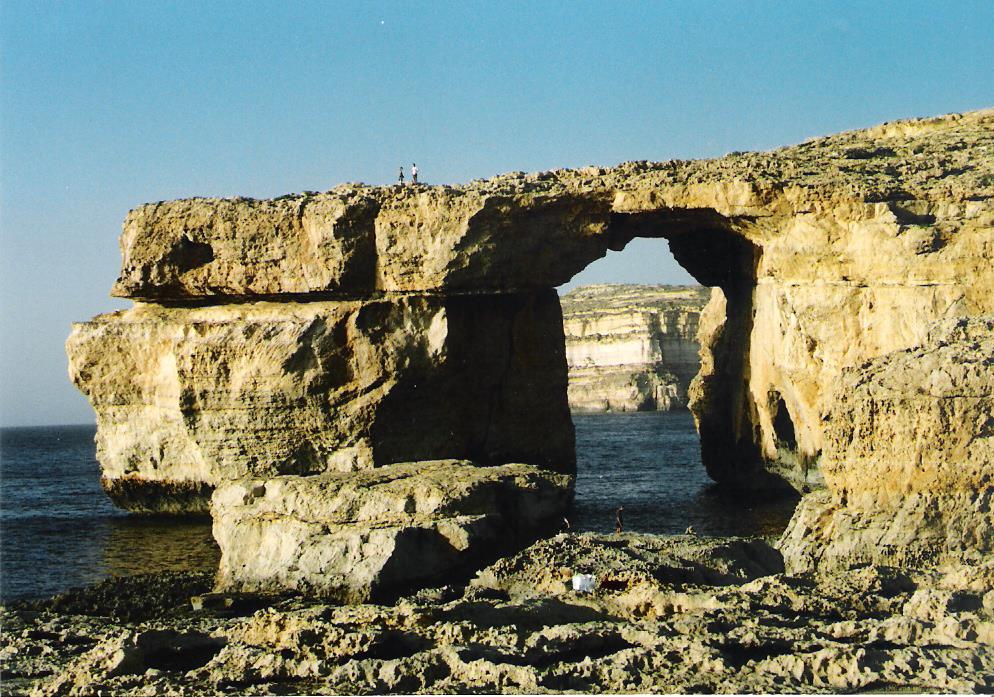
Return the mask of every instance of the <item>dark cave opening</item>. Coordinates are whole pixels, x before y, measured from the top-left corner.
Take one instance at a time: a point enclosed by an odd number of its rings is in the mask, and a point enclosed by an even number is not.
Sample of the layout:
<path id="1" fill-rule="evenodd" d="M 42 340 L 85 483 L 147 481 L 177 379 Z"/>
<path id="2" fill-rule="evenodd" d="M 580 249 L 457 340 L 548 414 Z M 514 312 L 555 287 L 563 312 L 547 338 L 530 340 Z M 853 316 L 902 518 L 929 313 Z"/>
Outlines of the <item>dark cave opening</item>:
<path id="1" fill-rule="evenodd" d="M 779 446 L 786 448 L 793 451 L 797 451 L 797 443 L 794 423 L 791 417 L 788 409 L 783 397 L 776 393 L 772 394 L 777 402 L 773 410 L 773 420 L 772 424 Z"/>

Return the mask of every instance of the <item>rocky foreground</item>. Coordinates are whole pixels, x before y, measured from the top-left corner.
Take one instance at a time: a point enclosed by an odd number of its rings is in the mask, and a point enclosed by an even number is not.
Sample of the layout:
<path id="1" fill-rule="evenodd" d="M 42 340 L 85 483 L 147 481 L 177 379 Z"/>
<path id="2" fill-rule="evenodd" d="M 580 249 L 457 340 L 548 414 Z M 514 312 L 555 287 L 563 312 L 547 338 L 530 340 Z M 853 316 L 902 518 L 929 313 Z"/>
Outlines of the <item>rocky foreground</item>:
<path id="1" fill-rule="evenodd" d="M 35 604 L 20 604 L 2 609 L 3 637 L 0 658 L 4 693 L 41 695 L 310 694 L 339 693 L 750 692 L 917 691 L 972 692 L 994 690 L 994 563 L 971 567 L 948 566 L 923 573 L 867 564 L 833 576 L 785 575 L 781 555 L 764 541 L 677 536 L 560 534 L 481 570 L 471 581 L 422 591 L 389 605 L 333 605 L 291 597 L 210 594 L 211 578 L 187 574 L 120 579 Z M 572 590 L 571 578 L 578 573 L 595 574 L 597 588 L 588 594 Z"/>

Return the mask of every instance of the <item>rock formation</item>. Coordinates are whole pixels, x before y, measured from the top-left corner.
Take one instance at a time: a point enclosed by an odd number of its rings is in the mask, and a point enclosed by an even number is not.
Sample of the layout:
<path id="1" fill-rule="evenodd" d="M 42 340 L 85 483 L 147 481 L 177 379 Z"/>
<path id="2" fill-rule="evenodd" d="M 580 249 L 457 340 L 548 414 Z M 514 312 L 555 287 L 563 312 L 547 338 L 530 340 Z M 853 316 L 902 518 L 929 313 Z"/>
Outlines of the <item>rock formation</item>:
<path id="1" fill-rule="evenodd" d="M 786 576 L 778 553 L 760 541 L 624 535 L 557 535 L 482 570 L 476 580 L 420 591 L 389 605 L 344 606 L 297 597 L 279 599 L 206 593 L 209 582 L 195 577 L 165 585 L 159 577 L 112 579 L 99 586 L 23 607 L 0 608 L 0 666 L 5 692 L 14 695 L 332 694 L 705 693 L 989 693 L 994 685 L 994 569 L 989 560 L 963 575 L 900 571 L 890 567 L 868 566 L 837 576 Z M 575 573 L 596 573 L 596 588 L 587 594 L 573 591 L 570 580 Z"/>
<path id="2" fill-rule="evenodd" d="M 804 497 L 780 544 L 792 570 L 841 571 L 858 562 L 916 567 L 963 561 L 977 562 L 994 550 L 994 315 L 941 322 L 933 328 L 923 345 L 881 356 L 843 372 L 826 424 L 826 447 L 822 463 L 829 491 Z"/>
<path id="3" fill-rule="evenodd" d="M 566 380 L 560 310 L 554 291 L 519 295 L 441 297 L 403 294 L 361 301 L 262 302 L 176 307 L 138 302 L 134 308 L 76 325 L 68 343 L 72 376 L 98 411 L 97 445 L 105 489 L 118 504 L 138 512 L 207 512 L 212 486 L 236 478 L 358 470 L 399 462 L 457 457 L 491 465 L 522 461 L 569 473 L 574 465 L 573 434 L 565 398 Z"/>
<path id="4" fill-rule="evenodd" d="M 214 496 L 214 535 L 224 553 L 218 574 L 218 588 L 224 590 L 277 592 L 290 589 L 349 603 L 388 598 L 414 585 L 441 585 L 485 564 L 502 552 L 514 551 L 518 543 L 531 541 L 538 532 L 549 532 L 561 524 L 561 513 L 568 503 L 571 477 L 524 465 L 480 467 L 469 462 L 441 461 L 399 464 L 358 473 L 336 473 L 308 477 L 288 476 L 257 480 L 243 480 L 221 486 Z"/>
<path id="5" fill-rule="evenodd" d="M 886 124 L 765 153 L 736 153 L 708 162 L 625 163 L 617 167 L 507 175 L 458 187 L 346 185 L 322 194 L 305 193 L 267 201 L 194 199 L 145 205 L 129 213 L 121 240 L 123 265 L 114 293 L 138 301 L 133 309 L 76 325 L 68 345 L 71 375 L 98 411 L 99 451 L 108 490 L 123 504 L 140 510 L 201 509 L 209 489 L 233 477 L 303 476 L 428 460 L 455 459 L 496 466 L 517 462 L 569 474 L 574 467 L 560 307 L 552 291 L 592 261 L 638 236 L 666 238 L 675 257 L 701 284 L 715 288 L 700 319 L 701 371 L 690 389 L 690 405 L 701 435 L 702 459 L 714 480 L 743 489 L 816 488 L 825 480 L 837 505 L 847 505 L 866 480 L 841 473 L 861 471 L 862 461 L 819 464 L 826 447 L 825 419 L 848 368 L 922 343 L 934 321 L 994 313 L 994 110 Z M 942 499 L 950 477 L 906 477 L 903 495 L 925 490 Z M 986 481 L 992 463 L 978 460 L 975 482 Z"/>
<path id="6" fill-rule="evenodd" d="M 592 285 L 575 289 L 562 296 L 567 361 L 569 368 L 569 404 L 572 411 L 663 411 L 686 406 L 689 384 L 699 369 L 699 346 L 696 339 L 700 312 L 707 301 L 709 289 L 699 286 Z"/>

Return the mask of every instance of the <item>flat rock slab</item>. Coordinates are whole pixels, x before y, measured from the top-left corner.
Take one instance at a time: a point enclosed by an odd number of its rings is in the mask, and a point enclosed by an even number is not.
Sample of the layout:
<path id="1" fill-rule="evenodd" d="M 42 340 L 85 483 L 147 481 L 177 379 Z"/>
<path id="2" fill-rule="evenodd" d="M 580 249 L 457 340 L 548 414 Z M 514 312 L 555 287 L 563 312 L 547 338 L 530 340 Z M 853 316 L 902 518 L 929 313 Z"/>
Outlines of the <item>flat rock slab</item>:
<path id="1" fill-rule="evenodd" d="M 152 299 L 292 295 L 324 293 L 364 296 L 380 291 L 536 289 L 568 281 L 576 270 L 607 253 L 610 204 L 608 196 L 581 196 L 559 191 L 550 194 L 510 193 L 504 195 L 445 187 L 391 187 L 343 186 L 329 192 L 287 196 L 271 200 L 199 198 L 147 204 L 130 212 L 122 233 L 123 268 L 112 293 L 119 296 Z"/>
<path id="2" fill-rule="evenodd" d="M 121 237 L 122 267 L 113 294 L 123 297 L 157 299 L 264 296 L 333 293 L 362 296 L 379 291 L 502 292 L 559 286 L 610 249 L 619 249 L 635 236 L 679 236 L 691 228 L 728 229 L 761 243 L 786 234 L 781 224 L 798 216 L 821 215 L 840 201 L 895 202 L 895 214 L 919 221 L 916 200 L 975 201 L 974 210 L 989 208 L 976 194 L 991 191 L 990 167 L 978 150 L 990 141 L 994 110 L 887 124 L 871 129 L 839 134 L 766 153 L 734 153 L 716 160 L 625 163 L 616 167 L 509 174 L 460 186 L 389 186 L 343 185 L 324 193 L 289 194 L 272 200 L 199 198 L 145 204 L 130 212 Z M 909 238 L 910 257 L 944 243 L 932 229 L 924 229 Z M 802 254 L 818 246 L 794 243 L 789 248 Z M 694 245 L 709 256 L 707 240 Z"/>
<path id="3" fill-rule="evenodd" d="M 482 468 L 466 461 L 450 460 L 401 464 L 363 472 L 327 474 L 309 477 L 285 476 L 264 480 L 243 480 L 218 487 L 213 498 L 214 535 L 222 552 L 217 584 L 220 591 L 280 592 L 297 591 L 345 602 L 362 602 L 445 581 L 492 561 L 500 552 L 528 543 L 560 518 L 572 495 L 572 477 L 518 464 Z"/>

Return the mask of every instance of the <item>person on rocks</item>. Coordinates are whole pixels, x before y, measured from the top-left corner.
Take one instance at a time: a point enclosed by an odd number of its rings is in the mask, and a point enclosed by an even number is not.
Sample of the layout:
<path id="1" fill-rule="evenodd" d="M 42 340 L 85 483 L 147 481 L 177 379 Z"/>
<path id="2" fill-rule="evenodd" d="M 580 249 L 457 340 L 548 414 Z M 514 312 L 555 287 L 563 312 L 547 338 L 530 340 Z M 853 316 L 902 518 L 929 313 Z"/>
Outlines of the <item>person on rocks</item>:
<path id="1" fill-rule="evenodd" d="M 405 182 L 405 176 L 403 168 L 403 166 L 399 167 L 398 179 L 398 183 L 402 186 Z"/>
<path id="2" fill-rule="evenodd" d="M 411 174 L 412 184 L 418 184 L 418 168 L 416 163 L 412 163 L 411 170 Z"/>
<path id="3" fill-rule="evenodd" d="M 623 532 L 623 506 L 619 506 L 616 511 L 615 530 L 615 534 L 619 534 Z"/>

